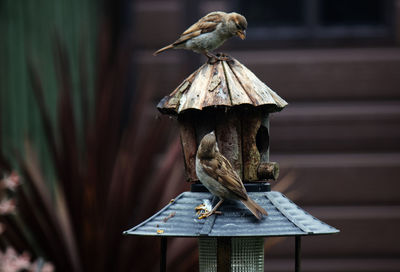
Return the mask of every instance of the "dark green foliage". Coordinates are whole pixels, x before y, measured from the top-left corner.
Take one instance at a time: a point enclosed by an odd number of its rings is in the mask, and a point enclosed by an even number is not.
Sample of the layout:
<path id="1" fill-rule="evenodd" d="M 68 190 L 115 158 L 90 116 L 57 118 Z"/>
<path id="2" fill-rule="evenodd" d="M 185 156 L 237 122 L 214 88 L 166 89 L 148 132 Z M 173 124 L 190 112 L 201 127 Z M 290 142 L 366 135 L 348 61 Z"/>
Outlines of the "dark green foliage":
<path id="1" fill-rule="evenodd" d="M 154 88 L 150 83 L 157 79 L 142 75 L 140 82 L 140 93 L 126 87 L 135 83 L 131 76 L 141 74 L 133 72 L 131 62 L 132 50 L 126 38 L 122 39 L 118 16 L 111 11 L 99 9 L 94 1 L 41 1 L 37 2 L 1 1 L 1 29 L 7 39 L 2 43 L 1 84 L 1 170 L 19 169 L 24 185 L 18 196 L 18 214 L 5 218 L 6 230 L 2 236 L 4 241 L 20 251 L 26 250 L 53 263 L 58 271 L 154 271 L 158 269 L 159 241 L 155 239 L 124 237 L 121 232 L 145 219 L 167 203 L 173 197 L 188 187 L 184 181 L 180 145 L 177 135 L 166 118 L 154 119 L 155 108 L 152 103 Z M 169 261 L 173 267 L 191 267 L 196 264 L 195 241 L 184 243 L 176 240 L 169 243 L 174 253 Z M 181 265 L 182 252 L 187 264 Z M 154 112 L 149 115 L 149 106 Z"/>

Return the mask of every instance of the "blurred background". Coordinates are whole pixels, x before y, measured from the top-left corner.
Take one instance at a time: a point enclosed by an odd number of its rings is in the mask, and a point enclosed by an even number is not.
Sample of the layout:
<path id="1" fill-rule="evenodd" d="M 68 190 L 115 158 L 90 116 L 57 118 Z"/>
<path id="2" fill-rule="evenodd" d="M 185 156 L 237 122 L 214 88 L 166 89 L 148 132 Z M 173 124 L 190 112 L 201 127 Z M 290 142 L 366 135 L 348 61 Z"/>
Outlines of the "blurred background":
<path id="1" fill-rule="evenodd" d="M 206 59 L 202 56 L 179 50 L 153 57 L 151 52 L 173 41 L 189 26 L 210 11 L 235 11 L 244 15 L 249 23 L 246 40 L 232 39 L 218 50 L 234 56 L 290 104 L 282 111 L 271 116 L 271 160 L 280 163 L 282 178 L 272 184 L 314 216 L 341 230 L 340 235 L 304 237 L 302 251 L 303 271 L 400 271 L 400 263 L 400 29 L 400 1 L 392 0 L 234 0 L 204 1 L 184 0 L 131 0 L 105 1 L 83 0 L 41 1 L 2 0 L 0 4 L 0 122 L 1 166 L 0 208 L 9 203 L 8 209 L 0 209 L 0 258 L 12 248 L 16 257 L 28 259 L 38 268 L 59 271 L 159 271 L 159 238 L 122 237 L 122 232 L 148 218 L 181 192 L 190 189 L 183 173 L 184 169 L 176 121 L 158 113 L 155 106 L 162 97 L 170 93 Z M 170 239 L 168 245 L 168 271 L 198 271 L 197 239 Z M 265 271 L 293 271 L 294 239 L 267 239 Z M 18 188 L 8 185 L 15 180 Z"/>

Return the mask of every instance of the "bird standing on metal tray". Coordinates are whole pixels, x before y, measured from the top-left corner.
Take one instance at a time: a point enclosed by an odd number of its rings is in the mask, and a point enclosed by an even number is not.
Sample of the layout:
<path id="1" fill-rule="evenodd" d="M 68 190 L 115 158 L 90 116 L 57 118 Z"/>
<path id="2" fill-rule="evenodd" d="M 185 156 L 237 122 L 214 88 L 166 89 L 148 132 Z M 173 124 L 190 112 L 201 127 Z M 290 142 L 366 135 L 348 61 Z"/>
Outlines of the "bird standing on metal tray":
<path id="1" fill-rule="evenodd" d="M 205 55 L 210 59 L 222 60 L 226 60 L 226 57 L 218 57 L 211 52 L 222 45 L 226 40 L 234 36 L 238 36 L 243 40 L 246 36 L 247 22 L 244 16 L 234 12 L 230 13 L 220 12 L 222 11 L 216 11 L 208 14 L 194 24 L 181 34 L 180 38 L 171 44 L 160 49 L 153 53 L 154 56 L 164 51 L 172 48 L 175 49 L 184 49 L 191 50 L 197 53 L 201 53 Z"/>
<path id="2" fill-rule="evenodd" d="M 218 196 L 220 200 L 214 208 L 210 211 L 205 213 L 202 218 L 212 215 L 223 202 L 226 199 L 240 200 L 253 214 L 256 218 L 260 220 L 263 214 L 268 215 L 266 211 L 256 203 L 248 196 L 245 188 L 240 178 L 233 168 L 230 163 L 219 151 L 214 132 L 211 132 L 203 137 L 200 143 L 196 156 L 196 174 L 203 185 L 214 195 Z"/>

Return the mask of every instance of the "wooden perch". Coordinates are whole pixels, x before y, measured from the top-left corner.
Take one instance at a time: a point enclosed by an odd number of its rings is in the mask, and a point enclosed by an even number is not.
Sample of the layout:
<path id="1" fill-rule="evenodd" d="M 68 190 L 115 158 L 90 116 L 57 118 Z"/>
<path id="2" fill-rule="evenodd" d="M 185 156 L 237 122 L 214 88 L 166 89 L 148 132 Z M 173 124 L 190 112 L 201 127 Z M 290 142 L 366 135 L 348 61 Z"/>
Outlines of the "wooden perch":
<path id="1" fill-rule="evenodd" d="M 279 164 L 276 162 L 268 162 L 264 163 L 261 163 L 258 168 L 257 171 L 257 173 L 258 179 L 263 180 L 277 180 L 277 179 L 279 175 Z"/>

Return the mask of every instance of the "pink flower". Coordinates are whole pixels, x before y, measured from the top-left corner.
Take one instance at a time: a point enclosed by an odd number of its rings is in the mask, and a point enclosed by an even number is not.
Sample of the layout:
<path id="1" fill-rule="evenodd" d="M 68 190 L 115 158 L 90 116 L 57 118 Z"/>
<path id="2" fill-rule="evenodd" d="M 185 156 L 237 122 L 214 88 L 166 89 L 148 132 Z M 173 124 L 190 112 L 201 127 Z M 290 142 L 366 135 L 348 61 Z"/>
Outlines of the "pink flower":
<path id="1" fill-rule="evenodd" d="M 7 248 L 4 254 L 1 250 L 0 253 L 0 272 L 18 272 L 24 270 L 31 272 L 54 272 L 54 267 L 51 263 L 45 262 L 45 263 L 37 261 L 31 263 L 29 254 L 25 252 L 20 255 L 11 247 L 7 247 Z"/>
<path id="2" fill-rule="evenodd" d="M 18 256 L 17 252 L 11 247 L 7 247 L 6 252 L 3 254 L 0 250 L 0 271 L 5 272 L 17 272 L 23 269 L 29 269 L 30 264 L 30 258 L 28 254 L 26 253 L 21 254 L 23 255 Z"/>
<path id="3" fill-rule="evenodd" d="M 30 270 L 28 270 L 34 272 L 32 271 L 47 272 L 53 272 L 54 270 L 54 266 L 52 264 L 47 262 L 41 265 L 43 266 L 39 267 L 38 261 L 37 261 L 32 264 Z"/>
<path id="4" fill-rule="evenodd" d="M 45 265 L 43 267 L 41 272 L 53 272 L 54 270 L 54 266 L 50 263 L 45 263 Z"/>
<path id="5" fill-rule="evenodd" d="M 10 174 L 10 175 L 5 177 L 3 180 L 3 181 L 5 188 L 6 188 L 10 190 L 15 191 L 15 190 L 20 184 L 20 178 L 18 174 L 14 171 Z"/>
<path id="6" fill-rule="evenodd" d="M 14 212 L 16 208 L 15 200 L 13 199 L 3 199 L 0 203 L 0 215 L 9 214 Z"/>

